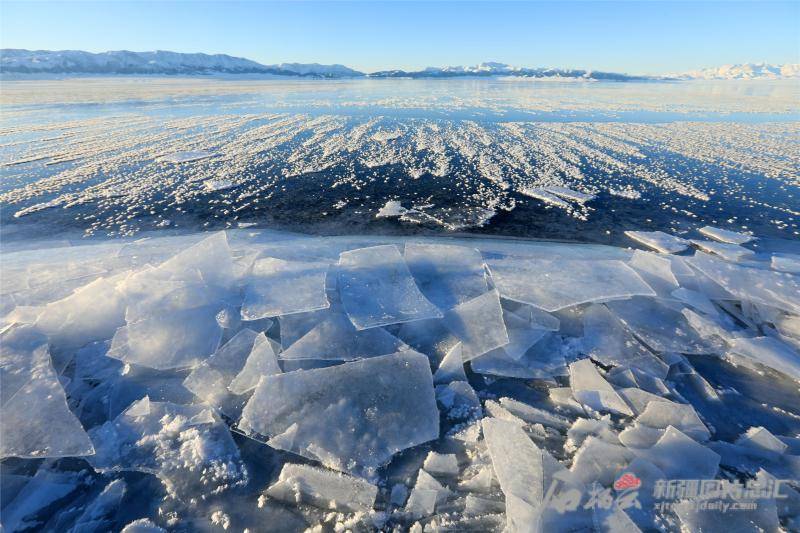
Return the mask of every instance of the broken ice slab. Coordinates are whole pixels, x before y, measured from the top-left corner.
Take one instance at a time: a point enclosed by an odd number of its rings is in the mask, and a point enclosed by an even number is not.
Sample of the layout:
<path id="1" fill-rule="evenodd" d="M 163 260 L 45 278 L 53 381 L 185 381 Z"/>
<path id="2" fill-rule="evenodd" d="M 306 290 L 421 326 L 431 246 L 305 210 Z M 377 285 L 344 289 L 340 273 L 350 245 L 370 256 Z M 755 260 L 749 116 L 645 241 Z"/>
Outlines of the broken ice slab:
<path id="1" fill-rule="evenodd" d="M 2 329 L 13 324 L 32 324 L 36 322 L 43 309 L 41 306 L 22 306 L 16 305 L 9 312 L 4 314 L 0 310 L 0 329 Z M 4 298 L 0 295 L 0 306 L 3 305 L 2 301 Z M 10 305 L 14 305 L 12 301 Z"/>
<path id="2" fill-rule="evenodd" d="M 518 417 L 503 407 L 497 402 L 493 400 L 486 400 L 484 404 L 484 409 L 489 416 L 514 423 L 522 427 L 526 425 L 526 421 Z"/>
<path id="3" fill-rule="evenodd" d="M 561 186 L 550 186 L 545 188 L 546 191 L 566 199 L 577 202 L 582 204 L 595 198 L 594 195 L 581 192 Z"/>
<path id="4" fill-rule="evenodd" d="M 282 350 L 286 349 L 306 334 L 329 315 L 329 308 L 315 311 L 282 316 L 277 319 L 280 325 L 280 340 Z"/>
<path id="5" fill-rule="evenodd" d="M 112 276 L 97 279 L 77 289 L 67 297 L 47 304 L 36 320 L 36 327 L 50 338 L 50 342 L 56 347 L 63 348 L 79 347 L 91 341 L 104 340 L 110 337 L 116 329 L 124 324 L 124 300 L 116 289 L 119 276 Z"/>
<path id="6" fill-rule="evenodd" d="M 776 318 L 771 321 L 778 332 L 785 339 L 792 339 L 800 342 L 800 316 L 783 315 Z M 798 342 L 794 342 L 794 345 L 797 346 Z"/>
<path id="7" fill-rule="evenodd" d="M 463 361 L 472 360 L 494 349 L 509 344 L 509 339 L 503 319 L 503 311 L 497 291 L 491 291 L 459 305 L 444 314 L 443 324 L 457 337 L 461 340 Z"/>
<path id="8" fill-rule="evenodd" d="M 286 360 L 297 359 L 339 360 L 347 361 L 393 353 L 409 348 L 403 342 L 383 329 L 378 327 L 365 330 L 357 330 L 344 313 L 330 312 L 326 317 L 302 337 L 282 351 L 279 358 Z"/>
<path id="9" fill-rule="evenodd" d="M 788 445 L 776 437 L 764 427 L 751 427 L 748 431 L 740 436 L 735 443 L 740 446 L 749 447 L 758 450 L 762 450 L 782 454 L 787 450 Z"/>
<path id="10" fill-rule="evenodd" d="M 570 207 L 570 204 L 556 195 L 543 188 L 527 187 L 519 188 L 520 193 L 539 200 L 543 203 L 566 209 Z"/>
<path id="11" fill-rule="evenodd" d="M 93 467 L 100 471 L 132 470 L 154 474 L 163 482 L 169 495 L 183 500 L 202 499 L 246 483 L 248 478 L 247 470 L 227 427 L 210 408 L 200 405 L 181 405 L 164 402 L 155 402 L 146 397 L 131 405 L 115 419 L 89 431 L 97 453 L 89 460 Z"/>
<path id="12" fill-rule="evenodd" d="M 97 278 L 108 274 L 108 269 L 104 265 L 103 259 L 90 252 L 79 253 L 71 252 L 68 248 L 46 249 L 51 255 L 47 257 L 38 257 L 45 251 L 23 253 L 24 259 L 3 261 L 4 281 L 0 294 L 33 294 L 47 296 L 51 302 L 64 297 L 79 287 L 87 284 Z M 105 245 L 104 253 L 112 253 L 117 250 L 110 249 L 115 245 Z M 39 303 L 38 297 L 33 301 Z M 85 250 L 89 247 L 80 247 Z M 41 293 L 46 290 L 46 295 Z"/>
<path id="13" fill-rule="evenodd" d="M 36 341 L 28 328 L 12 326 L 15 330 L 10 336 L 4 331 L 0 363 L 3 390 L 2 415 L 0 419 L 0 458 L 12 457 L 33 458 L 85 456 L 95 453 L 92 443 L 79 421 L 69 409 L 66 396 L 56 373 L 52 367 L 47 344 L 30 347 Z M 26 343 L 31 350 L 24 354 Z"/>
<path id="14" fill-rule="evenodd" d="M 575 420 L 567 432 L 567 440 L 565 444 L 565 450 L 576 450 L 590 435 L 612 444 L 620 444 L 620 440 L 614 430 L 610 419 L 610 415 L 606 415 L 598 419 L 579 418 Z"/>
<path id="15" fill-rule="evenodd" d="M 291 372 L 262 378 L 243 412 L 239 427 L 248 434 L 260 438 L 267 437 L 269 445 L 319 461 L 324 465 L 338 470 L 367 475 L 388 462 L 394 453 L 439 437 L 439 419 L 428 358 L 415 352 L 406 352 L 366 359 L 321 369 Z"/>
<path id="16" fill-rule="evenodd" d="M 516 360 L 508 355 L 503 347 L 493 350 L 470 362 L 472 372 L 491 375 L 529 379 L 547 379 L 557 376 L 566 375 L 566 362 L 564 354 L 566 350 L 564 340 L 560 335 L 546 331 L 544 336 L 530 348 L 523 356 Z"/>
<path id="17" fill-rule="evenodd" d="M 666 378 L 669 368 L 665 363 L 651 352 L 636 339 L 603 304 L 591 304 L 584 313 L 584 329 L 583 348 L 590 357 L 606 365 L 612 365 L 618 367 L 633 367 L 659 378 Z"/>
<path id="18" fill-rule="evenodd" d="M 617 389 L 618 394 L 621 396 L 632 409 L 636 415 L 641 414 L 647 407 L 650 402 L 662 401 L 663 402 L 671 402 L 669 400 L 657 395 L 638 388 L 630 387 Z"/>
<path id="19" fill-rule="evenodd" d="M 520 316 L 514 312 L 504 308 L 503 311 L 503 318 L 508 336 L 509 342 L 501 348 L 511 359 L 518 360 L 522 358 L 531 347 L 548 334 L 552 330 L 540 327 L 540 325 L 531 321 L 530 314 L 526 317 Z M 529 306 L 523 306 L 522 312 L 533 308 Z"/>
<path id="20" fill-rule="evenodd" d="M 708 447 L 720 456 L 720 464 L 736 471 L 752 475 L 762 468 L 773 474 L 782 478 L 796 479 L 800 470 L 797 456 L 779 453 L 768 449 L 751 446 L 744 446 L 720 440 L 708 442 Z"/>
<path id="21" fill-rule="evenodd" d="M 417 286 L 398 249 L 392 245 L 383 245 L 342 252 L 339 259 L 338 285 L 342 303 L 352 323 L 359 330 L 374 327 L 433 318 L 441 318 L 442 314 L 436 306 L 426 299 Z"/>
<path id="22" fill-rule="evenodd" d="M 710 226 L 705 226 L 699 229 L 699 232 L 704 235 L 719 242 L 734 244 L 739 245 L 746 243 L 753 240 L 754 236 Z"/>
<path id="23" fill-rule="evenodd" d="M 523 320 L 529 328 L 555 332 L 560 330 L 561 326 L 560 321 L 557 317 L 536 307 L 509 300 L 504 300 L 503 305 L 504 311 L 510 311 L 517 317 Z"/>
<path id="24" fill-rule="evenodd" d="M 9 502 L 5 501 L 8 489 L 5 481 L 11 476 L 3 471 L 3 491 L 2 524 L 4 532 L 18 532 L 44 529 L 41 521 L 36 518 L 46 509 L 55 503 L 65 498 L 80 488 L 85 487 L 85 478 L 78 472 L 61 472 L 46 464 L 31 477 L 24 477 L 29 480 L 21 487 L 19 491 Z"/>
<path id="25" fill-rule="evenodd" d="M 540 516 L 544 495 L 544 469 L 542 452 L 531 440 L 520 426 L 511 422 L 492 418 L 485 418 L 482 422 L 483 433 L 494 471 L 506 499 L 506 511 L 508 526 L 510 531 L 527 530 L 536 531 L 536 523 L 527 520 Z M 514 497 L 533 509 L 533 514 L 519 512 L 521 508 L 509 503 Z"/>
<path id="26" fill-rule="evenodd" d="M 437 500 L 437 492 L 430 489 L 416 488 L 412 490 L 403 510 L 413 518 L 418 519 L 423 518 L 434 514 Z"/>
<path id="27" fill-rule="evenodd" d="M 270 497 L 294 505 L 301 503 L 310 504 L 325 510 L 335 509 L 341 511 L 360 512 L 367 512 L 373 508 L 378 490 L 376 486 L 362 479 L 337 472 L 302 464 L 294 464 L 288 463 L 283 466 L 277 481 L 266 489 L 266 494 Z"/>
<path id="28" fill-rule="evenodd" d="M 492 279 L 500 293 L 504 298 L 532 305 L 546 311 L 552 312 L 584 303 L 613 300 L 639 295 L 646 296 L 655 296 L 654 292 L 641 278 L 636 272 L 621 261 L 611 260 L 584 261 L 578 260 L 567 260 L 559 261 L 536 259 L 505 258 L 488 261 Z"/>
<path id="29" fill-rule="evenodd" d="M 426 319 L 402 324 L 396 334 L 401 340 L 419 352 L 428 356 L 434 366 L 439 365 L 453 348 L 461 342 L 453 333 L 444 326 L 442 319 Z"/>
<path id="30" fill-rule="evenodd" d="M 700 336 L 688 323 L 681 311 L 683 307 L 667 300 L 662 300 L 651 298 L 636 297 L 629 300 L 610 302 L 606 304 L 611 311 L 627 328 L 652 349 L 658 352 L 675 352 L 687 354 L 706 354 L 718 352 L 720 347 L 712 345 Z"/>
<path id="31" fill-rule="evenodd" d="M 784 343 L 772 337 L 757 337 L 755 338 L 738 338 L 732 341 L 729 354 L 735 362 L 753 369 L 758 369 L 758 365 L 763 365 L 786 375 L 796 380 L 800 380 L 800 354 Z"/>
<path id="32" fill-rule="evenodd" d="M 154 279 L 148 271 L 143 271 L 136 275 L 130 276 L 117 287 L 124 291 L 128 305 L 125 310 L 125 319 L 127 323 L 135 322 L 157 314 L 163 314 L 200 307 L 213 305 L 219 301 L 218 295 L 212 293 L 197 272 L 197 280 L 191 282 L 181 281 L 166 281 Z"/>
<path id="33" fill-rule="evenodd" d="M 657 294 L 662 297 L 667 296 L 679 286 L 678 281 L 672 271 L 671 261 L 665 257 L 652 252 L 648 252 L 640 250 L 634 250 L 631 260 L 628 263 Z"/>
<path id="34" fill-rule="evenodd" d="M 108 356 L 126 362 L 161 370 L 166 369 L 194 367 L 216 351 L 222 338 L 222 329 L 217 321 L 216 316 L 220 309 L 215 305 L 177 311 L 148 317 L 119 328 L 114 335 Z"/>
<path id="35" fill-rule="evenodd" d="M 472 494 L 467 494 L 465 501 L 465 505 L 464 514 L 470 516 L 475 516 L 493 514 L 502 514 L 504 511 L 504 503 L 501 501 L 492 500 L 475 496 Z"/>
<path id="36" fill-rule="evenodd" d="M 436 494 L 437 505 L 446 501 L 452 493 L 448 488 L 438 481 L 429 473 L 423 468 L 419 469 L 414 489 L 433 490 Z"/>
<path id="37" fill-rule="evenodd" d="M 569 420 L 557 414 L 527 404 L 507 397 L 504 397 L 499 400 L 500 405 L 517 417 L 522 419 L 531 424 L 539 424 L 561 430 L 567 430 L 571 425 Z"/>
<path id="38" fill-rule="evenodd" d="M 235 416 L 237 399 L 232 398 L 228 386 L 244 366 L 258 337 L 263 335 L 246 328 L 240 331 L 210 357 L 190 373 L 183 382 L 184 386 L 201 400 L 210 405 L 216 407 L 229 416 Z"/>
<path id="39" fill-rule="evenodd" d="M 664 395 L 669 395 L 670 391 L 662 379 L 654 376 L 639 369 L 634 367 L 622 368 L 624 367 L 617 367 L 612 369 L 607 373 L 606 377 L 608 381 L 618 387 L 635 387 L 659 396 Z"/>
<path id="40" fill-rule="evenodd" d="M 110 345 L 109 341 L 90 343 L 74 352 L 74 380 L 96 380 L 106 382 L 113 380 L 120 375 L 123 370 L 123 364 L 119 361 L 105 356 Z"/>
<path id="41" fill-rule="evenodd" d="M 587 414 L 583 407 L 573 398 L 571 387 L 561 387 L 555 386 L 548 389 L 548 398 L 551 403 L 556 406 L 559 410 L 566 411 L 572 414 L 583 416 Z"/>
<path id="42" fill-rule="evenodd" d="M 669 256 L 664 256 L 671 260 L 672 269 L 681 287 L 704 294 L 707 297 L 712 300 L 736 300 L 731 294 L 710 278 L 700 271 L 691 267 L 687 261 L 692 257 Z"/>
<path id="43" fill-rule="evenodd" d="M 462 352 L 462 344 L 459 342 L 448 352 L 440 364 L 433 377 L 435 384 L 445 384 L 454 381 L 468 381 L 464 369 L 464 362 Z"/>
<path id="44" fill-rule="evenodd" d="M 728 261 L 734 262 L 738 262 L 755 257 L 755 252 L 741 246 L 734 244 L 723 243 L 714 241 L 707 241 L 692 239 L 691 243 L 706 252 L 715 254 Z"/>
<path id="45" fill-rule="evenodd" d="M 257 320 L 262 318 L 293 314 L 323 309 L 330 306 L 326 293 L 325 281 L 329 265 L 325 263 L 310 263 L 284 260 L 269 257 L 256 260 L 247 278 L 241 314 L 243 320 Z"/>
<path id="46" fill-rule="evenodd" d="M 644 411 L 636 418 L 636 422 L 657 429 L 665 429 L 670 426 L 675 428 L 697 441 L 707 441 L 711 436 L 710 432 L 691 405 L 687 404 L 679 404 L 670 402 L 655 401 L 648 403 Z"/>
<path id="47" fill-rule="evenodd" d="M 479 296 L 487 291 L 487 286 L 482 256 L 478 250 L 461 246 L 417 243 L 406 243 L 404 253 L 404 259 L 418 286 L 425 297 L 442 310 L 446 310 Z"/>
<path id="48" fill-rule="evenodd" d="M 693 439 L 672 426 L 668 426 L 662 436 L 651 448 L 644 450 L 637 450 L 637 454 L 650 461 L 662 470 L 666 475 L 668 479 L 710 479 L 716 476 L 720 461 L 720 456 L 710 449 L 698 443 Z"/>
<path id="49" fill-rule="evenodd" d="M 633 452 L 621 445 L 609 443 L 594 436 L 588 436 L 574 456 L 570 470 L 577 479 L 584 484 L 589 485 L 596 482 L 609 488 L 624 469 L 635 457 Z"/>
<path id="50" fill-rule="evenodd" d="M 458 484 L 459 489 L 479 493 L 487 493 L 491 491 L 495 478 L 492 466 L 481 461 L 470 466 L 464 473 L 464 478 Z M 464 432 L 475 433 L 475 439 L 460 439 L 466 442 L 476 443 L 481 435 L 481 424 L 477 423 L 468 427 Z"/>
<path id="51" fill-rule="evenodd" d="M 233 394 L 242 395 L 248 392 L 257 386 L 262 376 L 274 375 L 282 373 L 271 341 L 262 332 L 255 338 L 252 349 L 239 373 L 229 382 L 228 388 Z"/>
<path id="52" fill-rule="evenodd" d="M 96 497 L 84 508 L 82 513 L 75 519 L 74 524 L 70 530 L 76 533 L 112 530 L 115 524 L 114 520 L 117 513 L 119 511 L 122 500 L 126 493 L 127 489 L 126 482 L 122 479 L 117 479 L 110 482 L 97 497 Z M 69 514 L 64 513 L 60 516 L 65 517 Z"/>
<path id="53" fill-rule="evenodd" d="M 736 330 L 732 329 L 732 325 L 727 325 L 723 323 L 724 315 L 710 316 L 701 315 L 688 308 L 684 308 L 682 312 L 688 323 L 701 337 L 711 344 L 717 346 L 722 346 L 726 343 L 730 343 L 737 337 L 746 336 L 750 333 L 744 330 Z"/>
<path id="54" fill-rule="evenodd" d="M 47 345 L 48 338 L 31 325 L 23 324 L 14 324 L 0 332 L 0 405 L 4 404 L 31 379 L 32 367 L 36 361 L 34 355 L 36 350 Z"/>
<path id="55" fill-rule="evenodd" d="M 423 469 L 418 470 L 417 480 L 406 503 L 405 511 L 416 518 L 421 518 L 433 514 L 437 505 L 445 502 L 452 492 L 445 487 Z"/>
<path id="56" fill-rule="evenodd" d="M 229 288 L 237 281 L 239 272 L 234 263 L 231 255 L 231 251 L 225 232 L 218 232 L 181 251 L 157 267 L 155 273 L 159 279 L 195 281 L 194 273 L 198 271 L 203 282 L 209 286 L 221 288 Z"/>
<path id="57" fill-rule="evenodd" d="M 702 293 L 681 287 L 671 292 L 672 297 L 682 302 L 707 315 L 714 317 L 718 316 L 719 312 L 710 299 Z"/>
<path id="58" fill-rule="evenodd" d="M 569 365 L 570 385 L 573 395 L 578 402 L 596 411 L 603 412 L 609 412 L 626 416 L 632 416 L 633 412 L 621 397 L 616 393 L 614 389 L 599 373 L 590 359 L 583 359 Z"/>
<path id="59" fill-rule="evenodd" d="M 484 226 L 496 213 L 496 209 L 492 207 L 488 208 L 481 206 L 471 206 L 467 205 L 454 209 L 449 205 L 436 206 L 432 204 L 415 206 L 399 218 L 404 221 L 428 225 L 433 224 L 441 226 L 450 231 L 456 231 L 463 228 Z"/>
<path id="60" fill-rule="evenodd" d="M 647 449 L 655 445 L 665 432 L 665 429 L 659 429 L 637 423 L 632 424 L 619 433 L 618 437 L 620 442 L 629 449 Z"/>
<path id="61" fill-rule="evenodd" d="M 749 302 L 742 302 L 741 307 L 741 314 L 744 319 L 754 324 L 758 324 L 766 322 L 774 324 L 780 321 L 783 316 L 785 316 L 781 310 L 761 304 Z"/>
<path id="62" fill-rule="evenodd" d="M 800 314 L 800 279 L 791 274 L 756 268 L 745 267 L 717 259 L 710 255 L 697 251 L 694 256 L 688 259 L 689 264 L 718 284 L 735 298 L 774 307 L 795 314 Z"/>
<path id="63" fill-rule="evenodd" d="M 197 161 L 213 157 L 216 155 L 215 153 L 201 150 L 195 150 L 193 151 L 181 151 L 165 155 L 159 158 L 159 161 L 177 164 Z"/>
<path id="64" fill-rule="evenodd" d="M 471 419 L 479 417 L 482 412 L 481 403 L 474 390 L 468 382 L 464 381 L 453 381 L 445 385 L 437 385 L 435 391 L 437 401 L 444 407 L 447 412 L 447 417 L 457 419 Z"/>
<path id="65" fill-rule="evenodd" d="M 642 231 L 625 231 L 625 235 L 634 240 L 661 253 L 678 253 L 688 248 L 689 244 L 687 240 L 659 231 L 646 232 Z"/>
<path id="66" fill-rule="evenodd" d="M 800 272 L 800 255 L 784 253 L 774 253 L 771 258 L 771 268 L 774 270 L 796 274 Z"/>
<path id="67" fill-rule="evenodd" d="M 449 475 L 458 475 L 460 470 L 459 469 L 457 458 L 455 454 L 442 454 L 432 451 L 427 454 L 423 467 L 426 471 L 434 474 Z"/>

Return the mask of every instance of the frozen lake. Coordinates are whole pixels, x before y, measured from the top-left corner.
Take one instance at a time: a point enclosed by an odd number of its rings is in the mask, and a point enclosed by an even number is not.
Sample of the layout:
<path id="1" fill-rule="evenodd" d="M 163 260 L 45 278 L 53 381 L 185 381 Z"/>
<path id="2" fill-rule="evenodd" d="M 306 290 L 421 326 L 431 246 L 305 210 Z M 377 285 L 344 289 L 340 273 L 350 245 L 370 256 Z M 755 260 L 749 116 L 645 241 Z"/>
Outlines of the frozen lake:
<path id="1" fill-rule="evenodd" d="M 686 231 L 708 224 L 779 238 L 797 238 L 800 92 L 797 81 L 661 82 L 563 82 L 508 79 L 294 81 L 210 78 L 91 78 L 3 82 L 0 150 L 2 233 L 5 240 L 51 234 L 120 236 L 153 230 L 220 229 L 245 224 L 318 233 L 421 233 L 462 232 L 622 244 L 624 229 Z"/>
<path id="2" fill-rule="evenodd" d="M 305 81 L 199 78 L 85 78 L 3 82 L 0 152 L 0 408 L 0 504 L 3 531 L 216 531 L 415 531 L 793 531 L 800 525 L 800 228 L 800 100 L 797 82 L 656 83 L 548 82 L 509 79 Z"/>

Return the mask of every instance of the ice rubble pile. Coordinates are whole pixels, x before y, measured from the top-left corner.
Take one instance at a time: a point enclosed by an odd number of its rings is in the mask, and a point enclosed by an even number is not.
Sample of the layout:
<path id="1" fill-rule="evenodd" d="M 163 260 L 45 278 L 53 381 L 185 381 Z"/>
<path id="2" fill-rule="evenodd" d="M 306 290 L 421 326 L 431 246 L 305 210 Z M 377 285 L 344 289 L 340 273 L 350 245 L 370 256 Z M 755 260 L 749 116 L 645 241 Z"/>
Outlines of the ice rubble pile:
<path id="1" fill-rule="evenodd" d="M 714 241 L 685 240 L 665 234 L 629 233 L 632 238 L 663 253 L 697 247 L 692 256 L 584 245 L 289 237 L 246 231 L 7 253 L 3 256 L 2 396 L 3 524 L 8 532 L 36 526 L 98 530 L 130 522 L 129 531 L 154 530 L 181 522 L 257 530 L 267 516 L 286 527 L 461 529 L 527 531 L 726 527 L 696 511 L 691 497 L 657 512 L 651 488 L 661 479 L 800 479 L 800 432 L 797 382 L 800 377 L 800 281 L 792 254 L 758 255 L 743 245 L 750 237 L 705 227 L 702 233 Z M 641 480 L 640 507 L 612 505 L 558 509 L 550 503 L 599 488 L 610 489 L 623 472 Z M 735 517 L 764 530 L 800 526 L 800 494 L 787 484 L 788 500 L 767 500 Z M 161 512 L 122 517 L 113 509 L 132 496 L 130 471 L 161 482 L 161 491 L 150 491 Z M 279 514 L 287 506 L 303 518 Z M 57 458 L 80 457 L 79 466 Z"/>

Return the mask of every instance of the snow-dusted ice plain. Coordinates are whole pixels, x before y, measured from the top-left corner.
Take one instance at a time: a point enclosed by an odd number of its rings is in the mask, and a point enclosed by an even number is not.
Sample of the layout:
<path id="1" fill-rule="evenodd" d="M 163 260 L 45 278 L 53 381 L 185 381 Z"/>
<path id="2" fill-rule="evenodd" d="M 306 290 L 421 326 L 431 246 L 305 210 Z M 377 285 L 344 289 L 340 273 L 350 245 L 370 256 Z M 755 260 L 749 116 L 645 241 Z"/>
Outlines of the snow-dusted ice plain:
<path id="1" fill-rule="evenodd" d="M 219 229 L 250 223 L 317 233 L 406 233 L 460 231 L 619 244 L 627 242 L 622 230 L 643 229 L 682 232 L 707 224 L 784 238 L 798 237 L 798 216 L 800 85 L 795 80 L 727 82 L 540 82 L 525 80 L 355 80 L 321 81 L 88 78 L 73 80 L 4 81 L 0 155 L 3 237 L 53 235 L 53 231 L 104 236 L 127 236 L 152 229 Z"/>
<path id="2" fill-rule="evenodd" d="M 501 79 L 288 81 L 209 78 L 85 78 L 77 80 L 4 81 L 0 97 L 0 237 L 0 519 L 3 531 L 275 531 L 744 532 L 800 531 L 800 86 L 793 81 L 587 83 Z"/>

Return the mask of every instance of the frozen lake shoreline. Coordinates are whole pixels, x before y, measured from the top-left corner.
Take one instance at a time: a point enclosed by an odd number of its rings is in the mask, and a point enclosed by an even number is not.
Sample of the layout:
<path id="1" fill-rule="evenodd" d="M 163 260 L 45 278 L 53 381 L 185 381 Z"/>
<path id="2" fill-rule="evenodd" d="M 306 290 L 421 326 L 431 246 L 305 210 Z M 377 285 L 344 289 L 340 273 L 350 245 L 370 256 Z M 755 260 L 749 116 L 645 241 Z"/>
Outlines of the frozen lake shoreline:
<path id="1" fill-rule="evenodd" d="M 36 525 L 61 530 L 95 520 L 112 529 L 145 518 L 162 527 L 212 528 L 227 520 L 236 530 L 270 523 L 282 531 L 301 531 L 317 525 L 367 530 L 385 527 L 500 531 L 508 524 L 530 524 L 536 515 L 548 527 L 699 528 L 709 520 L 745 520 L 765 529 L 796 524 L 797 509 L 770 494 L 756 497 L 758 507 L 734 515 L 695 510 L 699 498 L 656 497 L 657 483 L 676 479 L 769 480 L 800 478 L 799 378 L 800 255 L 788 254 L 782 244 L 707 227 L 693 242 L 667 235 L 638 233 L 628 242 L 678 251 L 678 255 L 596 245 L 502 239 L 382 236 L 317 237 L 257 229 L 132 239 L 87 239 L 73 246 L 11 245 L 0 254 L 3 277 L 3 433 L 14 437 L 3 441 L 4 526 Z M 614 488 L 625 473 L 638 480 L 640 508 L 586 506 L 592 490 L 608 490 L 612 500 L 623 490 Z M 551 485 L 561 497 L 577 494 L 582 505 L 563 514 L 541 498 Z M 786 482 L 781 493 L 800 497 Z M 54 494 L 50 507 L 37 495 Z"/>

